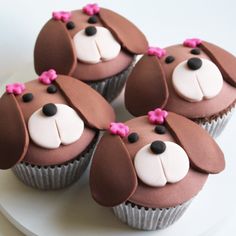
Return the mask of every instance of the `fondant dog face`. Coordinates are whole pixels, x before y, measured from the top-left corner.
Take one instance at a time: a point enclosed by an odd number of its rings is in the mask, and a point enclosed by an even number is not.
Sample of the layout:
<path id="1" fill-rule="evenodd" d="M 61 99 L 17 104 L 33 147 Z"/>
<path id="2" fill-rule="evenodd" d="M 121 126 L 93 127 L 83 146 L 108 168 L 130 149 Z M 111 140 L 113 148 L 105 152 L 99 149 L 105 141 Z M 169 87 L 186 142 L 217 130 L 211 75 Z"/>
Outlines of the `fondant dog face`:
<path id="1" fill-rule="evenodd" d="M 39 147 L 43 149 L 57 149 L 61 146 L 69 146 L 84 137 L 83 134 L 89 129 L 106 129 L 110 122 L 114 120 L 114 112 L 108 103 L 96 92 L 84 83 L 67 76 L 58 75 L 56 80 L 50 85 L 46 85 L 36 80 L 26 83 L 24 91 L 19 95 L 5 93 L 0 100 L 0 112 L 5 115 L 0 117 L 0 148 L 2 151 L 0 162 L 0 169 L 6 169 L 10 168 L 19 161 L 23 160 L 27 152 L 29 146 L 30 140 Z"/>
<path id="2" fill-rule="evenodd" d="M 198 114 L 192 114 L 189 107 L 192 107 L 192 110 L 199 110 L 203 111 L 200 104 L 205 103 L 209 107 L 215 107 L 224 99 L 225 103 L 229 105 L 234 102 L 235 97 L 227 98 L 227 93 L 235 93 L 231 90 L 236 87 L 236 73 L 234 69 L 236 65 L 236 58 L 231 54 L 213 44 L 204 41 L 200 41 L 195 45 L 176 45 L 164 49 L 165 53 L 159 58 L 155 56 L 145 55 L 137 64 L 130 76 L 127 83 L 125 95 L 125 102 L 128 109 L 133 115 L 144 115 L 147 111 L 157 107 L 161 107 L 186 116 L 190 118 L 198 118 Z M 227 107 L 222 108 L 217 108 L 220 112 Z M 136 106 L 137 102 L 140 106 Z"/>
<path id="3" fill-rule="evenodd" d="M 35 69 L 38 74 L 53 67 L 58 73 L 69 75 L 73 75 L 80 65 L 80 63 L 91 64 L 98 64 L 101 62 L 114 60 L 119 57 L 120 52 L 125 50 L 132 55 L 145 53 L 148 46 L 145 36 L 140 32 L 136 26 L 121 16 L 107 9 L 100 8 L 99 12 L 91 16 L 85 13 L 81 10 L 70 12 L 67 20 L 63 21 L 64 18 L 54 18 L 48 21 L 41 31 L 36 42 L 34 54 L 35 64 Z"/>
<path id="4" fill-rule="evenodd" d="M 196 178 L 201 179 L 199 185 L 203 185 L 209 173 L 217 173 L 223 170 L 225 165 L 223 154 L 219 147 L 209 135 L 203 129 L 193 122 L 179 115 L 170 112 L 167 117 L 163 126 L 157 127 L 149 122 L 146 116 L 136 118 L 125 123 L 130 128 L 130 133 L 128 137 L 121 138 L 120 136 L 107 133 L 102 137 L 95 152 L 91 168 L 90 177 L 90 184 L 93 197 L 100 204 L 106 206 L 115 206 L 127 200 L 136 200 L 133 202 L 140 202 L 140 192 L 145 191 L 144 197 L 150 200 L 154 197 L 156 202 L 157 196 L 162 195 L 167 196 L 170 200 L 171 194 L 175 195 L 182 191 L 183 202 L 188 200 L 194 196 L 200 190 L 202 186 L 197 190 L 185 191 L 185 189 L 190 188 L 189 183 L 192 175 L 200 175 Z M 201 148 L 206 145 L 208 148 Z M 194 139 L 191 137 L 194 133 Z"/>

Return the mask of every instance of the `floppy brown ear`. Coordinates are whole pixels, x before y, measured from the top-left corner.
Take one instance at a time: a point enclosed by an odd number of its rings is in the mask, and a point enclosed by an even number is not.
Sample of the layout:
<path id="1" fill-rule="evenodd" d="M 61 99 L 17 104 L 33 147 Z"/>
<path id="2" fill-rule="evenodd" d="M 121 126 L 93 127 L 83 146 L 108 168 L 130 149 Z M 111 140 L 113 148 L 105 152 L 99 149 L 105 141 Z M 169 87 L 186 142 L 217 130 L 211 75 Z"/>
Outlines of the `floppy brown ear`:
<path id="1" fill-rule="evenodd" d="M 93 160 L 91 167 L 90 174 L 90 187 L 93 198 L 101 205 L 111 207 L 119 204 L 125 201 L 133 194 L 136 189 L 137 185 L 137 179 L 133 164 L 129 154 L 124 144 L 119 136 L 111 135 L 107 133 L 101 138 L 94 155 Z"/>
<path id="2" fill-rule="evenodd" d="M 225 80 L 230 84 L 235 87 L 236 87 L 236 57 L 230 53 L 223 49 L 215 45 L 205 41 L 203 41 L 200 45 L 200 46 L 202 49 L 218 67 L 220 70 L 223 76 L 224 80 Z"/>
<path id="3" fill-rule="evenodd" d="M 0 169 L 8 169 L 15 165 L 16 163 L 21 161 L 24 157 L 28 149 L 29 139 L 27 130 L 25 122 L 20 108 L 14 95 L 5 93 L 0 99 L 0 148 L 1 152 L 0 161 Z"/>
<path id="4" fill-rule="evenodd" d="M 225 164 L 224 155 L 219 147 L 212 137 L 201 127 L 197 124 L 191 121 L 186 118 L 176 114 L 169 112 L 169 113 L 166 119 L 166 123 L 169 128 L 171 133 L 175 137 L 179 144 L 186 152 L 190 160 L 191 166 L 205 173 L 209 173 L 213 174 L 221 172 L 225 168 Z"/>
<path id="5" fill-rule="evenodd" d="M 71 77 L 67 76 L 59 75 L 55 82 L 59 87 L 68 103 L 81 115 L 88 126 L 99 129 L 108 129 L 110 123 L 115 120 L 115 115 L 113 109 L 110 105 L 102 96 L 89 86 L 83 82 Z"/>
<path id="6" fill-rule="evenodd" d="M 122 16 L 112 11 L 107 9 L 101 8 L 99 14 L 101 20 L 105 27 L 107 27 L 113 34 L 120 43 L 122 47 L 126 49 L 130 52 L 134 54 L 143 54 L 147 52 L 148 48 L 148 43 L 146 38 L 142 32 L 132 23 L 128 20 L 126 19 Z"/>
<path id="7" fill-rule="evenodd" d="M 157 58 L 153 56 L 144 55 L 136 65 L 132 72 L 127 81 L 125 93 L 125 103 L 126 107 L 130 113 L 136 116 L 145 115 L 147 114 L 147 112 L 157 107 L 164 108 L 167 102 L 169 96 L 168 87 L 166 81 L 166 77 L 161 65 Z"/>
<path id="8" fill-rule="evenodd" d="M 67 32 L 66 33 L 65 27 L 62 22 L 51 19 L 45 25 L 42 29 L 38 36 L 35 46 L 34 51 L 34 64 L 36 73 L 39 74 L 50 69 L 55 69 L 58 73 L 67 75 L 71 74 L 73 69 L 76 64 L 76 60 L 75 49 L 74 51 L 72 40 Z"/>

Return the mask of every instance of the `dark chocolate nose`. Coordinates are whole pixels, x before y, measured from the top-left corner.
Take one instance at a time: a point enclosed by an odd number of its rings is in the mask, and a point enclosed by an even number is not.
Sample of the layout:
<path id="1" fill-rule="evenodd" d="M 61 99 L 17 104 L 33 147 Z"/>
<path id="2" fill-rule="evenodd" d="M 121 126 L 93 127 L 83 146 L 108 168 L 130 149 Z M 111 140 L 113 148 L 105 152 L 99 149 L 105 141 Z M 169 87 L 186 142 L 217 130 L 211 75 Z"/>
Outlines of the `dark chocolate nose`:
<path id="1" fill-rule="evenodd" d="M 57 113 L 57 109 L 56 105 L 52 103 L 47 103 L 49 104 L 44 105 L 42 109 L 42 111 L 44 115 L 49 117 L 53 116 Z"/>
<path id="2" fill-rule="evenodd" d="M 89 26 L 85 28 L 85 33 L 87 36 L 91 36 L 95 35 L 97 31 L 96 27 L 92 26 Z"/>
<path id="3" fill-rule="evenodd" d="M 193 70 L 197 70 L 201 68 L 202 64 L 202 60 L 199 58 L 196 57 L 192 58 L 187 61 L 187 66 L 188 64 L 189 69 Z"/>
<path id="4" fill-rule="evenodd" d="M 151 151 L 155 154 L 160 154 L 164 152 L 166 148 L 166 144 L 162 141 L 156 141 L 152 142 L 152 143 L 150 147 Z"/>

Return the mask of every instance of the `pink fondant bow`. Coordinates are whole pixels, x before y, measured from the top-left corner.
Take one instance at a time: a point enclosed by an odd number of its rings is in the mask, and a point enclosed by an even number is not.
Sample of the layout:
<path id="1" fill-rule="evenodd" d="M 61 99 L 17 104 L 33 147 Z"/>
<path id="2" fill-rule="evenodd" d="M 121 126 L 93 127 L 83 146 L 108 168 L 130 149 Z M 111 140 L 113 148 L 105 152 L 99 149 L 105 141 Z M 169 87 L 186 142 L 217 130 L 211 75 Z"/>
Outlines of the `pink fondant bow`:
<path id="1" fill-rule="evenodd" d="M 163 124 L 168 114 L 168 112 L 159 108 L 158 108 L 153 111 L 149 111 L 148 113 L 148 117 L 149 121 L 153 124 Z"/>
<path id="2" fill-rule="evenodd" d="M 94 15 L 98 13 L 99 13 L 100 9 L 101 8 L 97 5 L 99 4 L 88 4 L 82 9 L 83 11 L 83 12 L 90 16 Z"/>
<path id="3" fill-rule="evenodd" d="M 187 47 L 194 48 L 201 44 L 202 40 L 197 38 L 192 38 L 190 39 L 186 39 L 183 43 L 183 45 Z"/>
<path id="4" fill-rule="evenodd" d="M 155 56 L 159 58 L 160 59 L 166 55 L 166 50 L 158 47 L 149 47 L 148 50 L 147 54 L 151 56 Z"/>
<path id="5" fill-rule="evenodd" d="M 18 95 L 22 94 L 25 89 L 25 85 L 22 83 L 13 83 L 15 84 L 10 84 L 6 85 L 6 92 L 9 94 L 13 94 Z"/>
<path id="6" fill-rule="evenodd" d="M 59 11 L 57 12 L 53 12 L 52 15 L 53 19 L 56 20 L 61 20 L 63 22 L 67 22 L 71 17 L 71 12 L 65 11 Z"/>
<path id="7" fill-rule="evenodd" d="M 111 134 L 114 134 L 118 135 L 122 137 L 126 137 L 128 135 L 129 131 L 129 127 L 126 125 L 122 123 L 118 123 L 112 122 L 110 125 L 110 126 L 109 130 Z"/>
<path id="8" fill-rule="evenodd" d="M 50 70 L 43 72 L 38 78 L 38 80 L 42 83 L 47 85 L 51 84 L 55 79 L 56 81 L 57 76 L 56 71 L 54 69 L 50 69 Z"/>

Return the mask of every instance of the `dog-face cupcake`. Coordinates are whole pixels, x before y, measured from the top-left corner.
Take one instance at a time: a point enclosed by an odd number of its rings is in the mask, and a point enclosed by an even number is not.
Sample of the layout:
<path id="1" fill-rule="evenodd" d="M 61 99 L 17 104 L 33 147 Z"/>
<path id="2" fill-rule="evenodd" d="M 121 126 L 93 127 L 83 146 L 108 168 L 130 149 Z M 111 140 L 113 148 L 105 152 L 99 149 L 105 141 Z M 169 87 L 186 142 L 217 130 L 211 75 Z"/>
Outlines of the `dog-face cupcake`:
<path id="1" fill-rule="evenodd" d="M 114 113 L 112 108 L 101 95 L 84 83 L 71 77 L 62 75 L 58 75 L 52 70 L 42 73 L 38 80 L 34 80 L 24 84 L 18 83 L 6 85 L 6 91 L 0 99 L 0 142 L 1 155 L 0 162 L 0 169 L 7 169 L 11 168 L 21 181 L 30 186 L 40 189 L 57 189 L 62 188 L 71 184 L 78 179 L 85 170 L 89 162 L 98 137 L 99 130 L 109 128 L 109 123 L 114 120 Z"/>
<path id="2" fill-rule="evenodd" d="M 197 39 L 188 39 L 181 45 L 176 45 L 168 47 L 164 49 L 156 48 L 150 48 L 147 53 L 137 64 L 128 80 L 125 93 L 125 101 L 127 109 L 135 116 L 144 115 L 148 111 L 156 107 L 160 107 L 184 116 L 198 123 L 206 129 L 213 137 L 217 137 L 223 129 L 231 116 L 236 100 L 236 57 L 223 49 L 211 43 Z"/>
<path id="3" fill-rule="evenodd" d="M 149 112 L 147 116 L 138 117 L 128 121 L 124 124 L 118 123 L 111 123 L 110 133 L 108 132 L 102 137 L 95 152 L 90 171 L 90 186 L 92 195 L 95 201 L 104 206 L 108 207 L 112 207 L 115 214 L 121 221 L 126 223 L 132 227 L 144 230 L 155 230 L 168 227 L 180 218 L 192 200 L 199 192 L 205 184 L 209 174 L 215 174 L 221 172 L 225 166 L 224 155 L 216 143 L 207 132 L 198 125 L 185 117 L 159 109 L 156 110 Z"/>
<path id="4" fill-rule="evenodd" d="M 99 92 L 109 101 L 113 100 L 121 92 L 134 61 L 136 54 L 143 54 L 147 51 L 148 45 L 146 38 L 140 30 L 132 23 L 120 15 L 108 9 L 101 8 L 96 4 L 88 4 L 81 10 L 77 10 L 70 12 L 53 12 L 52 18 L 45 25 L 40 32 L 35 45 L 34 58 L 35 69 L 38 74 L 53 67 L 58 73 L 72 76 L 87 83 Z"/>

